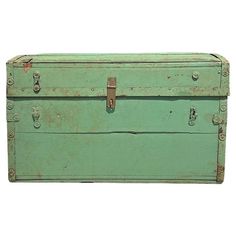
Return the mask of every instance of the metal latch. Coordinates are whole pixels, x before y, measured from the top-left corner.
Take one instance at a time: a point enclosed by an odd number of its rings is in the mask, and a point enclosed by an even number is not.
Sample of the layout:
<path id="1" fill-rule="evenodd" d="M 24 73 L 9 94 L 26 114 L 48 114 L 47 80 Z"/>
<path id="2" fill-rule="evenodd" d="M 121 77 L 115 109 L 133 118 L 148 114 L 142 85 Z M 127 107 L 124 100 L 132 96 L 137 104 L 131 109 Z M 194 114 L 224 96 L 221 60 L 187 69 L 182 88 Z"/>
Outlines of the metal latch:
<path id="1" fill-rule="evenodd" d="M 107 108 L 111 109 L 115 109 L 116 101 L 116 78 L 114 77 L 110 77 L 109 79 L 108 77 L 107 84 Z"/>
<path id="2" fill-rule="evenodd" d="M 38 72 L 34 72 L 33 77 L 34 80 L 33 85 L 33 91 L 36 93 L 38 93 L 40 90 L 41 89 L 39 81 L 40 81 L 40 73 Z"/>
<path id="3" fill-rule="evenodd" d="M 189 118 L 189 122 L 188 122 L 190 126 L 196 125 L 195 124 L 195 123 L 197 116 L 197 112 L 195 108 L 193 107 L 191 107 L 190 110 Z"/>
<path id="4" fill-rule="evenodd" d="M 33 122 L 33 126 L 38 129 L 38 127 L 39 129 L 41 125 L 39 120 L 40 116 L 39 109 L 38 107 L 32 107 L 32 114 Z"/>

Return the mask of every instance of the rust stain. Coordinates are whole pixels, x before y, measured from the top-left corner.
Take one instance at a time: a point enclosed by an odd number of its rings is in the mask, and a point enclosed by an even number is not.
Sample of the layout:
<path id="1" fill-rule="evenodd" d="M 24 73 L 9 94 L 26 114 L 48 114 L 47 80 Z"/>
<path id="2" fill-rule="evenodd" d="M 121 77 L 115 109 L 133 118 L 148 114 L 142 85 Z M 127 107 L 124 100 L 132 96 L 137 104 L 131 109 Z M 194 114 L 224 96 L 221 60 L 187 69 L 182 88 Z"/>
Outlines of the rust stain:
<path id="1" fill-rule="evenodd" d="M 217 173 L 220 174 L 224 173 L 224 168 L 225 170 L 224 166 L 220 165 L 218 165 L 217 168 Z"/>
<path id="2" fill-rule="evenodd" d="M 32 64 L 30 63 L 27 63 L 23 64 L 23 69 L 26 74 L 32 67 Z"/>
<path id="3" fill-rule="evenodd" d="M 225 167 L 222 165 L 218 165 L 217 168 L 217 182 L 222 183 L 224 179 L 224 173 Z"/>
<path id="4" fill-rule="evenodd" d="M 46 123 L 50 128 L 51 126 L 52 125 L 53 125 L 55 121 L 55 117 L 53 117 L 51 113 L 48 111 L 46 111 L 44 115 L 44 119 Z"/>

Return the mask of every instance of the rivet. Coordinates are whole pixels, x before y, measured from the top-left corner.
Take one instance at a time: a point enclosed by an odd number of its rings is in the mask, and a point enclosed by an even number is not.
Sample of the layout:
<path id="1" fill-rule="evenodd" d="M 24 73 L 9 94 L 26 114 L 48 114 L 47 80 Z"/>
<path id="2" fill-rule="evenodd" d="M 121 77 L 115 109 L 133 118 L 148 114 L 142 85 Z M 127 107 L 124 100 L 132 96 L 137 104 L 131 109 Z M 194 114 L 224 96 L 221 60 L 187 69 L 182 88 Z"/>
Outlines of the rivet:
<path id="1" fill-rule="evenodd" d="M 7 102 L 7 108 L 8 110 L 12 110 L 14 107 L 14 103 L 10 102 Z"/>
<path id="2" fill-rule="evenodd" d="M 199 79 L 199 72 L 196 71 L 192 73 L 192 79 L 195 80 L 195 81 Z"/>
<path id="3" fill-rule="evenodd" d="M 220 108 L 221 111 L 224 112 L 227 110 L 227 106 L 225 105 L 221 105 Z"/>
<path id="4" fill-rule="evenodd" d="M 219 116 L 215 114 L 213 117 L 212 121 L 214 125 L 218 125 L 222 123 L 224 121 L 220 118 L 222 117 L 219 117 Z"/>
<path id="5" fill-rule="evenodd" d="M 220 133 L 219 135 L 219 139 L 222 141 L 226 140 L 225 139 L 225 134 L 224 133 Z"/>
<path id="6" fill-rule="evenodd" d="M 40 91 L 40 85 L 39 84 L 35 84 L 33 88 L 34 92 L 36 92 L 36 93 Z"/>
<path id="7" fill-rule="evenodd" d="M 225 68 L 223 71 L 223 76 L 225 77 L 229 76 L 229 68 Z"/>
<path id="8" fill-rule="evenodd" d="M 8 78 L 7 83 L 10 87 L 12 84 L 13 86 L 14 82 L 13 78 Z"/>
<path id="9" fill-rule="evenodd" d="M 195 124 L 195 122 L 190 120 L 189 122 L 188 122 L 190 126 L 194 126 Z"/>
<path id="10" fill-rule="evenodd" d="M 34 123 L 34 127 L 38 129 L 38 127 L 39 129 L 41 125 L 39 121 L 35 121 Z"/>

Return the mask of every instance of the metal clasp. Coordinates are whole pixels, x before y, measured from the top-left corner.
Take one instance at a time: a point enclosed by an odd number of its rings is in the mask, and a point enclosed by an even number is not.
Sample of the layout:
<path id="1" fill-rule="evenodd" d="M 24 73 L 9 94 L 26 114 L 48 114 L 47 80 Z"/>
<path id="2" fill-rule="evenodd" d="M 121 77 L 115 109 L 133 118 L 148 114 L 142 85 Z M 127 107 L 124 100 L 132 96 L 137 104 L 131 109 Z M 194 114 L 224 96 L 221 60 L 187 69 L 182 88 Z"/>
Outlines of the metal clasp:
<path id="1" fill-rule="evenodd" d="M 195 122 L 197 117 L 197 113 L 195 108 L 193 107 L 190 108 L 189 120 L 188 124 L 191 126 L 195 125 Z"/>
<path id="2" fill-rule="evenodd" d="M 110 77 L 109 79 L 108 77 L 107 84 L 107 102 L 106 104 L 107 108 L 111 109 L 115 109 L 116 101 L 116 78 L 114 77 Z"/>
<path id="3" fill-rule="evenodd" d="M 32 116 L 34 124 L 33 122 L 33 124 L 35 128 L 39 128 L 41 125 L 39 120 L 40 116 L 39 110 L 38 107 L 32 107 Z"/>
<path id="4" fill-rule="evenodd" d="M 37 93 L 39 92 L 41 88 L 39 83 L 40 77 L 40 73 L 38 72 L 34 72 L 33 77 L 34 81 L 33 86 L 33 90 L 36 94 Z"/>

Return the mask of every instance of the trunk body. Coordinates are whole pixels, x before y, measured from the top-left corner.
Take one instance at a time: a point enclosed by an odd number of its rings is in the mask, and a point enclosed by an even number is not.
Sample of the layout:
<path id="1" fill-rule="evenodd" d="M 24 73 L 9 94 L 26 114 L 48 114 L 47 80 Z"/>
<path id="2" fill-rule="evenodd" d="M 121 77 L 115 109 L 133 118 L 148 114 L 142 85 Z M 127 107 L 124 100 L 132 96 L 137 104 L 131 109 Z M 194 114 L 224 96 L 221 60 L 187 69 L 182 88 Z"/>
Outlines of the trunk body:
<path id="1" fill-rule="evenodd" d="M 227 116 L 227 97 L 229 93 L 229 63 L 220 55 L 194 53 L 196 54 L 62 54 L 50 54 L 19 56 L 7 61 L 7 106 L 9 181 L 68 181 L 91 182 L 184 182 L 217 183 L 223 182 L 224 176 L 225 145 Z"/>

